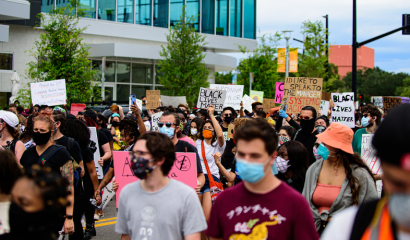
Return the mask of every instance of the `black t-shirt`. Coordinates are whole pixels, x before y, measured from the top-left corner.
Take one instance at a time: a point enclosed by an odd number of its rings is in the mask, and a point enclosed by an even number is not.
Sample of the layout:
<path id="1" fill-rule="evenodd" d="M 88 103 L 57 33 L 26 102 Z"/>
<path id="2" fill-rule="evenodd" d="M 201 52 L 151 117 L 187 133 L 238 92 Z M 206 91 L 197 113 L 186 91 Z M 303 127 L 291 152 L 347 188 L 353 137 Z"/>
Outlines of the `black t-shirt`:
<path id="1" fill-rule="evenodd" d="M 38 154 L 35 146 L 33 146 L 24 151 L 24 152 L 20 160 L 20 164 L 22 165 L 24 169 L 29 169 L 32 165 L 37 164 L 45 166 L 49 166 L 52 170 L 57 172 L 60 173 L 60 168 L 65 165 L 68 161 L 72 161 L 71 157 L 68 151 L 64 148 L 57 151 L 43 164 L 38 162 L 40 156 Z"/>
<path id="2" fill-rule="evenodd" d="M 66 148 L 70 154 L 74 159 L 77 163 L 81 162 L 83 159 L 81 152 L 81 149 L 78 143 L 78 142 L 73 139 L 73 143 L 71 147 L 71 149 L 69 149 L 68 144 L 68 137 L 66 136 L 64 136 L 56 140 L 56 144 L 66 147 Z"/>
<path id="3" fill-rule="evenodd" d="M 304 186 L 304 179 L 300 180 L 295 180 L 291 178 L 287 178 L 280 172 L 275 176 L 279 179 L 283 181 L 288 184 L 288 185 L 292 187 L 299 192 L 302 193 Z"/>
<path id="4" fill-rule="evenodd" d="M 106 136 L 106 135 L 102 133 L 104 132 L 97 132 L 98 143 L 99 145 L 100 156 L 101 158 L 104 154 L 101 147 L 105 144 L 110 142 L 109 141 Z"/>
<path id="5" fill-rule="evenodd" d="M 102 133 L 107 137 L 108 141 L 109 142 L 113 140 L 113 137 L 111 133 L 108 129 L 102 128 L 98 131 L 100 131 L 100 133 Z"/>
<path id="6" fill-rule="evenodd" d="M 203 173 L 200 160 L 197 149 L 189 143 L 185 141 L 179 140 L 178 141 L 175 147 L 176 147 L 176 152 L 191 152 L 196 153 L 196 157 L 197 171 L 198 175 L 199 173 Z"/>
<path id="7" fill-rule="evenodd" d="M 309 166 L 313 164 L 316 160 L 316 159 L 313 152 L 314 143 L 315 145 L 317 138 L 316 136 L 318 133 L 317 129 L 316 131 L 312 133 L 306 134 L 300 130 L 298 133 L 297 131 L 296 138 L 293 140 L 301 142 L 304 145 L 308 152 L 309 156 Z"/>
<path id="8" fill-rule="evenodd" d="M 86 164 L 90 162 L 94 162 L 94 158 L 93 160 L 94 155 L 91 151 L 87 146 L 85 146 L 81 148 L 81 152 L 83 157 L 84 165 L 84 169 L 85 173 L 83 177 L 83 180 L 88 182 L 92 182 L 91 181 L 87 166 Z"/>

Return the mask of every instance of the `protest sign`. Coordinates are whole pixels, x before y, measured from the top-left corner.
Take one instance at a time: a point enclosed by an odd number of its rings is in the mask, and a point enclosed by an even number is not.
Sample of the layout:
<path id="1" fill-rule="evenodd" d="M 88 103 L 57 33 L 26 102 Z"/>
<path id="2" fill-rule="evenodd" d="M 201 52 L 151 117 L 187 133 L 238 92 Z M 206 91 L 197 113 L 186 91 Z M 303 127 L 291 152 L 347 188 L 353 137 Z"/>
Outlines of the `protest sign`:
<path id="1" fill-rule="evenodd" d="M 373 174 L 383 174 L 383 171 L 382 171 L 380 159 L 377 157 L 376 153 L 376 149 L 374 149 L 371 143 L 374 136 L 374 134 L 363 134 L 362 137 L 362 141 L 361 156 L 363 160 L 369 168 Z M 382 182 L 383 181 L 380 180 L 376 181 L 376 188 L 380 199 L 381 195 L 382 187 Z"/>
<path id="2" fill-rule="evenodd" d="M 282 103 L 284 87 L 284 83 L 282 82 L 276 82 L 276 86 L 275 99 L 275 103 L 283 104 Z"/>
<path id="3" fill-rule="evenodd" d="M 355 108 L 354 101 L 354 93 L 352 92 L 348 92 L 346 93 L 333 93 L 331 94 L 333 102 L 334 102 L 335 106 L 332 110 L 332 122 L 338 122 L 343 124 L 351 128 L 355 128 L 354 115 Z"/>
<path id="4" fill-rule="evenodd" d="M 263 103 L 263 98 L 264 92 L 262 91 L 257 91 L 251 90 L 250 92 L 250 96 L 254 101 Z"/>
<path id="5" fill-rule="evenodd" d="M 402 99 L 401 102 L 403 104 L 408 104 L 410 102 L 410 98 L 408 97 L 399 97 Z"/>
<path id="6" fill-rule="evenodd" d="M 234 124 L 229 124 L 228 127 L 228 131 L 227 138 L 229 139 L 233 138 L 233 136 Z"/>
<path id="7" fill-rule="evenodd" d="M 321 100 L 324 100 L 329 101 L 331 98 L 331 93 L 326 92 L 322 92 L 322 95 Z"/>
<path id="8" fill-rule="evenodd" d="M 186 98 L 186 96 L 169 96 L 161 95 L 161 101 L 164 107 L 165 106 L 174 106 L 172 107 L 177 108 L 179 104 L 183 104 L 185 105 L 187 103 Z"/>
<path id="9" fill-rule="evenodd" d="M 155 109 L 159 107 L 160 107 L 160 101 L 159 103 L 160 97 L 160 90 L 146 90 L 146 109 Z"/>
<path id="10" fill-rule="evenodd" d="M 400 97 L 383 97 L 383 104 L 384 108 L 383 108 L 385 116 L 386 115 L 392 110 L 397 107 L 401 104 L 402 100 Z"/>
<path id="11" fill-rule="evenodd" d="M 201 109 L 207 109 L 210 105 L 214 105 L 215 109 L 215 111 L 222 111 L 226 97 L 227 93 L 226 91 L 219 90 L 215 90 L 201 87 L 200 90 L 197 103 L 197 107 Z"/>
<path id="12" fill-rule="evenodd" d="M 314 107 L 317 112 L 320 108 L 323 78 L 290 77 L 286 77 L 285 82 L 283 95 L 284 95 L 282 102 L 283 104 L 286 100 L 287 102 L 287 113 L 300 113 L 302 108 L 305 106 L 310 106 Z M 289 97 L 289 101 L 287 101 L 288 97 Z"/>
<path id="13" fill-rule="evenodd" d="M 379 96 L 375 97 L 371 97 L 371 101 L 375 106 L 383 109 L 383 97 Z"/>
<path id="14" fill-rule="evenodd" d="M 157 132 L 159 130 L 158 126 L 158 122 L 159 122 L 161 117 L 163 113 L 164 112 L 158 112 L 160 113 L 156 113 L 151 115 L 152 121 L 152 130 L 150 131 L 155 132 Z"/>
<path id="15" fill-rule="evenodd" d="M 252 106 L 251 104 L 256 101 L 254 101 L 254 100 L 247 95 L 245 94 L 242 99 L 243 104 L 243 108 L 245 108 L 242 110 L 246 110 L 251 113 L 252 111 Z"/>
<path id="16" fill-rule="evenodd" d="M 330 102 L 329 101 L 321 100 L 321 105 L 320 107 L 321 111 L 321 115 L 326 115 L 327 117 L 328 113 L 329 107 Z"/>
<path id="17" fill-rule="evenodd" d="M 31 89 L 31 101 L 33 105 L 44 105 L 53 106 L 66 104 L 67 97 L 66 93 L 66 89 L 65 80 L 64 79 L 60 80 L 47 81 L 43 82 L 30 83 Z"/>
<path id="18" fill-rule="evenodd" d="M 98 159 L 99 161 L 101 157 L 100 158 L 99 144 L 98 139 L 97 132 L 95 127 L 88 127 L 90 131 L 90 148 L 95 149 L 97 150 L 93 153 L 95 166 L 97 174 L 98 179 L 103 179 L 103 171 L 102 166 L 98 163 Z"/>
<path id="19" fill-rule="evenodd" d="M 102 204 L 100 205 L 100 209 L 105 209 L 105 208 L 115 194 L 115 191 L 113 189 L 112 184 L 115 179 L 115 177 L 113 177 L 111 181 L 102 189 Z"/>
<path id="20" fill-rule="evenodd" d="M 242 98 L 244 86 L 242 85 L 234 85 L 214 84 L 210 84 L 210 89 L 227 91 L 226 92 L 226 98 L 223 107 L 231 107 L 235 109 L 236 110 L 240 110 L 240 103 Z"/>
<path id="21" fill-rule="evenodd" d="M 275 107 L 275 100 L 273 99 L 264 98 L 263 101 L 263 108 L 264 112 L 268 113 L 271 108 Z"/>
<path id="22" fill-rule="evenodd" d="M 192 153 L 186 152 L 181 153 L 177 152 L 175 161 L 168 175 L 168 179 L 169 178 L 180 181 L 193 188 L 197 187 L 197 174 L 196 157 L 196 153 Z M 113 151 L 114 165 L 114 170 L 116 181 L 120 185 L 116 193 L 117 207 L 118 207 L 119 198 L 121 191 L 126 185 L 139 180 L 134 174 L 132 167 L 132 159 L 130 159 L 130 152 L 126 151 Z"/>
<path id="23" fill-rule="evenodd" d="M 71 108 L 70 113 L 75 116 L 79 113 L 77 112 L 82 112 L 85 108 L 86 107 L 85 104 L 76 103 L 72 103 L 71 106 Z"/>
<path id="24" fill-rule="evenodd" d="M 142 100 L 136 99 L 132 99 L 130 96 L 129 101 L 129 111 L 131 111 L 131 106 L 135 104 L 133 102 L 134 100 L 139 110 L 142 111 Z"/>

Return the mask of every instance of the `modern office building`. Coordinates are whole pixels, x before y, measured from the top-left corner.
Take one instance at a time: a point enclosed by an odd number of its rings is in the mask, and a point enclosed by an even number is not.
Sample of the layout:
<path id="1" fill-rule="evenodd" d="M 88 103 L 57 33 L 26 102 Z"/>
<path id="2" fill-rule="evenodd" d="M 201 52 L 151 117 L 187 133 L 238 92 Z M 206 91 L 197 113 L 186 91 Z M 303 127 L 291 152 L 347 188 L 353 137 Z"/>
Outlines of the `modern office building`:
<path id="1" fill-rule="evenodd" d="M 337 68 L 341 78 L 346 77 L 347 73 L 352 71 L 352 45 L 331 45 L 330 47 L 329 62 L 334 64 L 339 67 Z M 357 70 L 367 68 L 374 68 L 375 58 L 374 59 L 375 53 L 374 49 L 364 46 L 357 49 Z"/>
<path id="2" fill-rule="evenodd" d="M 193 25 L 196 30 L 206 36 L 206 44 L 203 50 L 206 54 L 204 62 L 210 70 L 209 81 L 213 82 L 213 75 L 215 71 L 227 71 L 237 68 L 237 59 L 219 53 L 239 52 L 238 45 L 245 46 L 251 50 L 256 49 L 256 0 L 80 0 L 80 5 L 87 13 L 87 17 L 81 19 L 78 27 L 87 27 L 83 37 L 85 42 L 89 43 L 92 66 L 101 70 L 104 60 L 105 64 L 104 77 L 105 75 L 104 89 L 110 91 L 104 98 L 122 101 L 128 99 L 131 92 L 139 97 L 145 94 L 146 89 L 161 89 L 157 75 L 159 55 L 162 45 L 166 45 L 166 35 L 171 27 L 177 22 L 182 14 L 182 8 L 185 4 L 188 17 L 196 17 Z M 32 49 L 34 42 L 39 36 L 41 29 L 34 29 L 36 13 L 43 12 L 47 13 L 51 8 L 67 5 L 69 0 L 0 0 L 0 3 L 20 1 L 30 3 L 30 18 L 26 20 L 19 20 L 3 19 L 0 11 L 0 29 L 4 26 L 8 27 L 9 33 L 8 41 L 0 42 L 0 92 L 10 92 L 11 88 L 10 79 L 13 71 L 17 71 L 21 79 L 22 86 L 28 81 L 23 74 L 27 67 L 27 63 L 34 60 L 26 51 Z"/>

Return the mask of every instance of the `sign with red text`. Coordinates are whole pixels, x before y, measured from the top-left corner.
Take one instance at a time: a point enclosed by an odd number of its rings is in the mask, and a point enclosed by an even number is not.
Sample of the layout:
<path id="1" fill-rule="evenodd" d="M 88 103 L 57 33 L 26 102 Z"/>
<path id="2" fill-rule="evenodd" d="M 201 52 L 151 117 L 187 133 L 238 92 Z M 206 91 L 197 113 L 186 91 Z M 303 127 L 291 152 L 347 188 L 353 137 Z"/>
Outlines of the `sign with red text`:
<path id="1" fill-rule="evenodd" d="M 374 134 L 364 134 L 363 133 L 362 138 L 361 157 L 373 174 L 383 174 L 383 172 L 381 166 L 381 162 L 379 158 L 378 158 L 376 154 L 376 150 L 373 146 L 372 144 L 372 140 L 374 136 Z M 378 194 L 379 198 L 381 197 L 381 193 L 383 184 L 382 185 L 382 180 L 378 180 L 377 182 L 376 180 L 376 187 Z"/>
<path id="2" fill-rule="evenodd" d="M 86 105 L 84 104 L 77 103 L 73 103 L 72 105 L 71 103 L 71 108 L 70 113 L 75 116 L 77 116 L 78 112 L 81 112 L 85 109 Z"/>
<path id="3" fill-rule="evenodd" d="M 282 103 L 286 102 L 286 101 L 289 96 L 289 100 L 287 102 L 287 113 L 300 113 L 302 108 L 305 106 L 310 106 L 315 107 L 316 111 L 320 110 L 323 79 L 321 78 L 295 77 L 287 77 L 285 80 L 284 87 Z"/>

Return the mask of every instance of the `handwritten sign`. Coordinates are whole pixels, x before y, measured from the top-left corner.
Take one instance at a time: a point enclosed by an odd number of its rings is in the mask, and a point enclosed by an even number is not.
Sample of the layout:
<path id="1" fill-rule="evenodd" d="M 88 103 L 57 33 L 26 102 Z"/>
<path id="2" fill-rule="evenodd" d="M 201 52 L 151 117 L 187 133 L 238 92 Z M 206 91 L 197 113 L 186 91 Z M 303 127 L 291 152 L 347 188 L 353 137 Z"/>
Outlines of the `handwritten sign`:
<path id="1" fill-rule="evenodd" d="M 250 112 L 251 114 L 252 110 L 252 103 L 255 102 L 254 100 L 247 95 L 245 94 L 243 98 L 242 97 L 243 106 L 244 110 L 246 110 Z"/>
<path id="2" fill-rule="evenodd" d="M 194 189 L 197 185 L 197 177 L 196 154 L 194 153 L 182 153 L 176 152 L 176 158 L 170 172 L 169 171 L 168 178 L 180 181 L 193 188 Z M 116 179 L 115 181 L 119 183 L 119 187 L 116 193 L 117 207 L 118 207 L 119 198 L 121 190 L 128 184 L 139 180 L 134 174 L 132 167 L 132 159 L 130 159 L 130 152 L 118 151 L 113 151 L 114 165 L 114 171 Z"/>
<path id="3" fill-rule="evenodd" d="M 250 96 L 254 101 L 263 103 L 263 99 L 264 93 L 263 91 L 257 91 L 251 90 L 250 95 Z"/>
<path id="4" fill-rule="evenodd" d="M 163 104 L 163 106 L 174 106 L 172 107 L 177 108 L 179 104 L 183 104 L 185 105 L 187 103 L 186 98 L 186 96 L 169 96 L 161 95 L 161 101 Z"/>
<path id="5" fill-rule="evenodd" d="M 400 105 L 401 105 L 402 101 L 403 100 L 399 97 L 383 97 L 383 103 L 384 109 L 383 107 L 384 113 L 385 115 L 392 111 L 392 110 Z"/>
<path id="6" fill-rule="evenodd" d="M 275 99 L 275 103 L 281 104 L 282 103 L 284 87 L 284 82 L 276 82 L 276 86 Z"/>
<path id="7" fill-rule="evenodd" d="M 71 108 L 70 113 L 75 116 L 77 116 L 78 112 L 81 112 L 85 109 L 86 105 L 84 104 L 77 103 L 73 103 L 72 105 L 71 103 Z"/>
<path id="8" fill-rule="evenodd" d="M 210 89 L 212 89 L 226 91 L 226 98 L 223 107 L 231 107 L 235 109 L 236 110 L 240 110 L 240 103 L 242 98 L 244 86 L 242 85 L 234 85 L 214 84 L 210 84 Z"/>
<path id="9" fill-rule="evenodd" d="M 354 97 L 354 93 L 352 92 L 348 92 L 346 93 L 333 93 L 331 94 L 335 107 L 332 108 L 332 122 L 338 122 L 343 124 L 351 128 L 355 128 L 354 114 L 355 108 Z"/>
<path id="10" fill-rule="evenodd" d="M 140 111 L 142 111 L 142 100 L 136 99 L 132 100 L 130 96 L 129 101 L 129 111 L 131 111 L 131 106 L 134 105 L 133 101 L 135 101 L 135 103 Z"/>
<path id="11" fill-rule="evenodd" d="M 283 91 L 284 96 L 282 102 L 283 103 L 285 102 L 290 94 L 289 101 L 287 101 L 287 113 L 300 113 L 302 108 L 305 106 L 310 106 L 314 107 L 317 112 L 320 108 L 323 78 L 292 77 L 288 77 L 285 79 L 284 92 Z"/>
<path id="12" fill-rule="evenodd" d="M 371 97 L 371 102 L 376 106 L 383 109 L 383 97 L 379 96 L 381 97 Z"/>
<path id="13" fill-rule="evenodd" d="M 96 150 L 93 155 L 94 157 L 94 161 L 98 179 L 103 179 L 104 174 L 103 171 L 102 166 L 98 163 L 98 159 L 99 161 L 101 157 L 100 158 L 99 144 L 98 139 L 97 132 L 95 127 L 88 127 L 90 131 L 90 146 L 96 147 Z"/>
<path id="14" fill-rule="evenodd" d="M 159 107 L 160 107 L 160 101 L 159 103 L 160 97 L 160 90 L 146 90 L 146 98 L 147 100 L 146 105 L 146 109 L 155 109 Z"/>
<path id="15" fill-rule="evenodd" d="M 234 124 L 229 124 L 228 127 L 227 138 L 229 139 L 233 138 L 233 136 Z"/>
<path id="16" fill-rule="evenodd" d="M 322 92 L 322 96 L 321 100 L 324 100 L 329 101 L 331 98 L 331 93 L 326 92 Z"/>
<path id="17" fill-rule="evenodd" d="M 159 128 L 158 126 L 158 122 L 159 122 L 161 117 L 163 113 L 164 112 L 160 112 L 158 113 L 152 114 L 152 130 L 150 131 L 157 132 L 158 132 Z"/>
<path id="18" fill-rule="evenodd" d="M 66 104 L 67 95 L 66 94 L 66 89 L 65 80 L 63 79 L 61 80 L 48 81 L 42 82 L 30 83 L 31 87 L 31 100 L 33 104 L 53 106 Z"/>
<path id="19" fill-rule="evenodd" d="M 263 101 L 263 109 L 267 114 L 271 108 L 275 107 L 275 100 L 273 99 L 264 98 Z"/>
<path id="20" fill-rule="evenodd" d="M 113 197 L 115 195 L 115 191 L 113 189 L 113 182 L 115 179 L 115 177 L 113 177 L 113 178 L 102 190 L 102 205 L 101 203 L 100 209 L 105 209 L 105 208 L 110 201 Z"/>
<path id="21" fill-rule="evenodd" d="M 381 167 L 381 163 L 380 159 L 376 156 L 376 149 L 374 149 L 371 143 L 374 136 L 374 134 L 363 134 L 362 137 L 362 141 L 361 156 L 363 160 L 372 172 L 374 174 L 383 174 L 383 172 Z M 378 180 L 377 182 L 376 180 L 376 189 L 378 193 L 379 199 L 381 196 L 382 189 L 383 183 L 382 185 L 382 180 Z"/>
<path id="22" fill-rule="evenodd" d="M 201 87 L 200 90 L 198 98 L 197 107 L 201 109 L 207 109 L 210 105 L 214 105 L 215 109 L 215 111 L 222 111 L 224 106 L 224 104 L 226 97 L 227 92 L 225 91 L 219 90 L 215 90 Z"/>
<path id="23" fill-rule="evenodd" d="M 320 107 L 321 111 L 321 115 L 325 115 L 328 116 L 329 105 L 330 103 L 329 101 L 321 100 L 321 105 Z"/>

